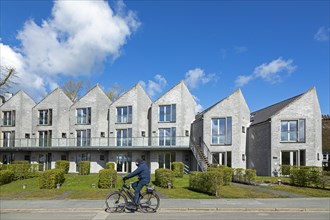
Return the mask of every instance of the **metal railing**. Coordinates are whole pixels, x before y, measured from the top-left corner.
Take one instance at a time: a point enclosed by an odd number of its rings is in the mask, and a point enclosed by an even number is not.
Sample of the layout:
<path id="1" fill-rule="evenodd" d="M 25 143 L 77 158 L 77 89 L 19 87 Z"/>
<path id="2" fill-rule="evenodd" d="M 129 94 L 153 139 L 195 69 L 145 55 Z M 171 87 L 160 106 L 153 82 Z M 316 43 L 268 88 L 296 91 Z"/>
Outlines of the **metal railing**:
<path id="1" fill-rule="evenodd" d="M 107 138 L 86 138 L 82 139 L 72 138 L 53 138 L 41 141 L 38 138 L 22 139 L 6 140 L 0 139 L 0 148 L 5 147 L 12 147 L 10 148 L 19 147 L 58 147 L 56 148 L 65 147 L 75 147 L 79 148 L 90 147 L 112 147 L 116 148 L 127 147 L 143 147 L 172 148 L 189 148 L 189 137 L 183 136 L 174 137 L 175 141 L 159 141 L 162 139 L 159 137 L 143 137 L 121 138 L 115 138 L 111 137 Z"/>
<path id="2" fill-rule="evenodd" d="M 194 142 L 191 137 L 190 142 L 191 140 L 190 147 L 190 148 L 194 155 L 199 167 L 201 170 L 202 171 L 207 171 L 208 165 L 205 159 L 210 163 L 211 163 L 211 152 L 205 143 L 202 140 L 201 146 L 194 143 Z M 204 155 L 205 157 L 205 158 L 203 157 Z"/>

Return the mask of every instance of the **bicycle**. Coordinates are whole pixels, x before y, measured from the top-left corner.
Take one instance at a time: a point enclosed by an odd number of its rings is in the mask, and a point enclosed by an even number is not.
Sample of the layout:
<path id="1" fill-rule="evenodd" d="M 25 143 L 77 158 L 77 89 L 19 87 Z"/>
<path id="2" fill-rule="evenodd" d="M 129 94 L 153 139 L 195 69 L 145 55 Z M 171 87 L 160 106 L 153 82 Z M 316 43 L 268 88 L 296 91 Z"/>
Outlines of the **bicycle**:
<path id="1" fill-rule="evenodd" d="M 120 212 L 124 212 L 126 208 L 129 209 L 128 199 L 130 199 L 130 203 L 134 201 L 134 195 L 130 189 L 132 183 L 128 184 L 127 185 L 124 180 L 124 183 L 121 188 L 117 191 L 110 193 L 107 197 L 105 201 L 107 208 L 106 210 L 110 211 L 111 213 Z M 154 187 L 154 186 L 147 185 L 146 187 L 146 191 L 140 195 L 140 197 L 138 203 L 138 207 L 142 212 L 147 213 L 152 213 L 157 211 L 159 207 L 160 201 L 159 197 Z"/>

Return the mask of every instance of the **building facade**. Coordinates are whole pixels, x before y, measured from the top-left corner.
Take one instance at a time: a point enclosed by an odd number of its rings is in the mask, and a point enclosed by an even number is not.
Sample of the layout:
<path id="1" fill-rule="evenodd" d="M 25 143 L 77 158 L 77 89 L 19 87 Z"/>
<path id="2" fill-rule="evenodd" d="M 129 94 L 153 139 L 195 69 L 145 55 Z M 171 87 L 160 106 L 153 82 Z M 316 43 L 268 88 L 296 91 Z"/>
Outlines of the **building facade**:
<path id="1" fill-rule="evenodd" d="M 251 113 L 251 124 L 248 129 L 247 160 L 247 168 L 256 169 L 258 175 L 266 176 L 275 175 L 279 172 L 281 165 L 302 166 L 322 166 L 322 160 L 321 158 L 322 154 L 321 142 L 322 138 L 321 121 L 321 112 L 315 87 L 305 93 L 265 108 L 255 112 Z"/>
<path id="2" fill-rule="evenodd" d="M 325 170 L 330 171 L 330 115 L 323 115 L 322 118 L 322 155 L 323 153 L 322 161 L 322 165 L 324 169 Z"/>
<path id="3" fill-rule="evenodd" d="M 106 167 L 107 162 L 114 162 L 119 173 L 128 173 L 136 169 L 134 161 L 138 158 L 144 159 L 153 174 L 157 168 L 170 168 L 172 162 L 176 161 L 185 163 L 185 172 L 196 170 L 206 170 L 210 164 L 226 165 L 235 168 L 251 168 L 257 170 L 258 175 L 273 175 L 280 165 L 322 166 L 321 114 L 316 92 L 314 88 L 305 93 L 255 112 L 251 113 L 240 89 L 199 114 L 195 114 L 195 100 L 182 80 L 158 99 L 153 102 L 139 83 L 112 102 L 98 85 L 94 87 L 76 102 L 72 102 L 61 89 L 56 89 L 37 104 L 21 90 L 0 106 L 1 121 L 0 132 L 0 159 L 2 163 L 10 163 L 14 160 L 26 160 L 32 163 L 41 163 L 40 170 L 53 169 L 57 160 L 70 160 L 69 172 L 74 173 L 78 171 L 78 162 L 87 160 L 91 162 L 91 173 L 95 173 Z"/>

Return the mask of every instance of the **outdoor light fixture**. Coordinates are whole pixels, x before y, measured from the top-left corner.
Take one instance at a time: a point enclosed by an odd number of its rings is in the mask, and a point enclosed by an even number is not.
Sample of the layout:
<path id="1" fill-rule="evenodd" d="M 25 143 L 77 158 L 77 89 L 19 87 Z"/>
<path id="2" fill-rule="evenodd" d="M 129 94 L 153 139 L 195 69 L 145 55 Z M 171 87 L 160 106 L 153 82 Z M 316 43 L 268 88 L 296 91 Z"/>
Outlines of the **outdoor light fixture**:
<path id="1" fill-rule="evenodd" d="M 25 189 L 27 188 L 27 184 L 25 182 L 23 185 L 22 183 L 22 188 Z"/>

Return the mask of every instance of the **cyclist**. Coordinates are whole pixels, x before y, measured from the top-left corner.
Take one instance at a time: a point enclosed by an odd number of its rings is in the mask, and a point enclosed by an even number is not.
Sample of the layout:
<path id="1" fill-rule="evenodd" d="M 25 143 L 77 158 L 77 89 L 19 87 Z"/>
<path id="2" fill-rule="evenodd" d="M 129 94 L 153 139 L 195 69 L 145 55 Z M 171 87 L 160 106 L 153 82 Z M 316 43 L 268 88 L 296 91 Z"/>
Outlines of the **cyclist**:
<path id="1" fill-rule="evenodd" d="M 135 207 L 132 208 L 136 210 L 137 208 L 138 201 L 141 194 L 140 193 L 141 189 L 150 182 L 150 170 L 142 159 L 138 158 L 135 162 L 137 167 L 138 168 L 131 173 L 124 177 L 123 178 L 124 181 L 135 176 L 138 176 L 138 181 L 133 183 L 132 186 L 134 188 L 135 192 L 134 199 L 134 203 Z"/>

